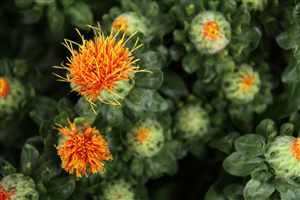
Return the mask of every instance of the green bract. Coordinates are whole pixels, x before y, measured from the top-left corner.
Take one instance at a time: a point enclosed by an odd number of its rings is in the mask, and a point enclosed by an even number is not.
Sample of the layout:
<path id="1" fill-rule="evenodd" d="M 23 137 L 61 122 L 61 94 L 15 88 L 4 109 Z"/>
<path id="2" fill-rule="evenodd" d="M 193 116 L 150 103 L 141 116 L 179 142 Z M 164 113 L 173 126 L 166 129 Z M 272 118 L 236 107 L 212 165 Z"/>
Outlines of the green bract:
<path id="1" fill-rule="evenodd" d="M 288 178 L 299 177 L 300 175 L 300 162 L 296 157 L 293 147 L 293 145 L 296 140 L 296 138 L 289 136 L 278 136 L 270 145 L 270 146 L 265 155 L 267 161 L 271 166 L 274 170 L 276 175 L 284 178 Z"/>
<path id="2" fill-rule="evenodd" d="M 244 104 L 248 103 L 254 99 L 255 95 L 259 92 L 260 86 L 260 78 L 258 73 L 253 70 L 251 66 L 244 64 L 239 67 L 238 71 L 229 73 L 225 75 L 224 80 L 224 91 L 227 98 L 232 101 L 239 104 Z"/>
<path id="3" fill-rule="evenodd" d="M 181 107 L 177 114 L 177 119 L 176 126 L 184 138 L 187 138 L 202 137 L 206 134 L 208 130 L 209 120 L 207 112 L 202 108 L 198 105 L 188 105 Z"/>
<path id="4" fill-rule="evenodd" d="M 24 174 L 14 173 L 16 174 L 11 174 L 7 176 L 6 176 L 0 181 L 0 185 L 3 186 L 6 191 L 14 191 L 14 193 L 11 197 L 10 200 L 38 200 L 39 198 L 39 193 L 37 192 L 35 184 L 33 180 L 29 177 L 22 175 Z"/>
<path id="5" fill-rule="evenodd" d="M 115 181 L 108 183 L 104 187 L 103 192 L 103 196 L 104 200 L 135 200 L 135 195 L 132 187 L 131 184 L 123 180 L 115 180 Z"/>
<path id="6" fill-rule="evenodd" d="M 127 137 L 128 143 L 128 148 L 139 157 L 151 157 L 158 153 L 162 148 L 164 144 L 164 135 L 162 126 L 155 120 L 149 119 L 147 119 L 136 124 L 129 132 Z"/>
<path id="7" fill-rule="evenodd" d="M 115 18 L 112 24 L 112 28 L 118 31 L 124 32 L 129 35 L 139 32 L 145 35 L 146 36 L 147 36 L 152 33 L 150 32 L 152 31 L 150 23 L 148 22 L 146 18 L 133 12 L 125 12 L 127 13 L 123 13 Z"/>
<path id="8" fill-rule="evenodd" d="M 221 13 L 212 11 L 206 11 L 199 14 L 192 20 L 191 25 L 190 34 L 190 38 L 192 42 L 195 46 L 198 51 L 203 54 L 212 54 L 216 53 L 220 51 L 226 47 L 230 41 L 231 33 L 231 28 L 229 23 L 228 22 Z M 209 39 L 209 38 L 205 36 L 205 31 L 207 23 L 209 23 L 211 22 L 215 23 L 216 27 L 214 27 L 217 35 L 216 38 L 213 38 Z"/>
<path id="9" fill-rule="evenodd" d="M 7 80 L 10 88 L 8 95 L 5 97 L 0 98 L 0 113 L 9 114 L 10 114 L 18 110 L 22 105 L 23 102 L 24 104 L 25 96 L 25 89 L 21 82 L 16 79 L 13 79 L 11 78 Z"/>

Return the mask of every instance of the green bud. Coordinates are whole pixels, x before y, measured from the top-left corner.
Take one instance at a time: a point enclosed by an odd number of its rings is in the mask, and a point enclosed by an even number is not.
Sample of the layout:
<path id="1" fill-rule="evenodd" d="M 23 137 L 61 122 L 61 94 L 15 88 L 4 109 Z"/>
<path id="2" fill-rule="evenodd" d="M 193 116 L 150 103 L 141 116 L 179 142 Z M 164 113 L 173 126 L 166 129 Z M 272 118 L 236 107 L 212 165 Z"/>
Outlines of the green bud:
<path id="1" fill-rule="evenodd" d="M 127 182 L 123 180 L 118 180 L 108 184 L 104 187 L 103 194 L 104 200 L 134 200 L 135 198 L 134 192 L 132 186 Z"/>
<path id="2" fill-rule="evenodd" d="M 259 74 L 252 69 L 249 65 L 243 64 L 239 69 L 237 72 L 232 72 L 225 75 L 224 80 L 224 91 L 227 98 L 235 103 L 241 104 L 245 104 L 250 102 L 254 99 L 255 95 L 259 92 L 260 88 L 260 79 Z"/>
<path id="3" fill-rule="evenodd" d="M 0 185 L 7 191 L 13 191 L 13 195 L 10 198 L 10 200 L 37 200 L 39 199 L 39 195 L 37 191 L 36 192 L 36 187 L 34 181 L 29 177 L 24 176 L 23 174 L 16 173 L 4 177 L 0 182 Z"/>
<path id="4" fill-rule="evenodd" d="M 161 125 L 156 121 L 149 119 L 146 120 L 138 123 L 137 123 L 128 134 L 128 146 L 130 150 L 138 156 L 141 157 L 151 157 L 158 153 L 162 148 L 164 143 L 164 138 L 163 129 Z"/>
<path id="5" fill-rule="evenodd" d="M 203 137 L 207 132 L 208 131 L 209 119 L 207 112 L 201 107 L 198 105 L 189 105 L 182 108 L 181 108 L 177 114 L 177 129 L 184 135 L 181 135 L 185 138 Z"/>
<path id="6" fill-rule="evenodd" d="M 211 11 L 207 11 L 199 14 L 192 20 L 191 25 L 190 34 L 190 38 L 192 42 L 195 46 L 198 51 L 203 54 L 213 54 L 218 52 L 225 48 L 228 44 L 230 40 L 231 36 L 231 28 L 229 24 L 221 13 Z"/>

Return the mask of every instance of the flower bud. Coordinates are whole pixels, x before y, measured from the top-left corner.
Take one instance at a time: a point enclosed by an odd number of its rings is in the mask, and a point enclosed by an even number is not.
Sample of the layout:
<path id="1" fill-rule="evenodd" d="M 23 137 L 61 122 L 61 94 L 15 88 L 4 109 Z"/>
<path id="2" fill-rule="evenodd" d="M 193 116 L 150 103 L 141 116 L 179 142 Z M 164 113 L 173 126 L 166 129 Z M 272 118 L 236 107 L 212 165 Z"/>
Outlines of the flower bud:
<path id="1" fill-rule="evenodd" d="M 199 14 L 193 19 L 191 23 L 190 38 L 192 42 L 200 53 L 207 54 L 213 54 L 218 52 L 225 48 L 228 44 L 230 40 L 231 34 L 231 28 L 229 24 L 221 13 L 211 11 L 207 11 Z"/>
<path id="2" fill-rule="evenodd" d="M 259 91 L 260 87 L 260 79 L 259 74 L 252 69 L 249 65 L 243 64 L 237 72 L 233 72 L 226 75 L 225 74 L 224 81 L 224 89 L 226 97 L 235 103 L 244 104 L 251 102 Z"/>
<path id="3" fill-rule="evenodd" d="M 136 124 L 133 128 L 128 134 L 128 145 L 130 150 L 137 155 L 141 157 L 151 157 L 158 153 L 161 149 L 164 143 L 164 138 L 163 129 L 160 124 L 156 121 L 149 119 L 146 120 Z"/>
<path id="4" fill-rule="evenodd" d="M 181 108 L 177 114 L 177 129 L 182 133 L 184 138 L 202 137 L 206 134 L 208 129 L 209 119 L 208 115 L 205 110 L 198 105 L 189 105 L 182 108 Z"/>
<path id="5" fill-rule="evenodd" d="M 118 180 L 111 183 L 107 184 L 104 188 L 103 194 L 104 200 L 135 200 L 134 193 L 132 186 L 129 183 L 124 181 L 125 180 Z"/>
<path id="6" fill-rule="evenodd" d="M 150 32 L 150 27 L 151 27 L 148 22 L 147 19 L 142 16 L 140 16 L 133 12 L 126 12 L 116 17 L 112 24 L 112 28 L 113 30 L 123 32 L 129 35 L 130 35 L 134 33 L 139 32 L 145 35 L 148 35 L 151 31 Z"/>
<path id="7" fill-rule="evenodd" d="M 14 79 L 9 79 L 4 77 L 0 77 L 0 113 L 4 113 L 8 114 L 12 113 L 20 107 L 25 98 L 25 90 L 23 86 L 18 80 Z"/>
<path id="8" fill-rule="evenodd" d="M 299 138 L 295 138 L 291 136 L 279 136 L 270 144 L 269 148 L 265 154 L 266 160 L 274 170 L 276 175 L 280 177 L 287 178 L 299 177 L 300 175 L 300 140 Z"/>
<path id="9" fill-rule="evenodd" d="M 2 194 L 7 196 L 4 196 L 4 200 L 37 200 L 39 199 L 39 195 L 36 189 L 34 181 L 29 177 L 24 176 L 23 174 L 16 173 L 4 177 L 0 182 L 0 198 Z"/>

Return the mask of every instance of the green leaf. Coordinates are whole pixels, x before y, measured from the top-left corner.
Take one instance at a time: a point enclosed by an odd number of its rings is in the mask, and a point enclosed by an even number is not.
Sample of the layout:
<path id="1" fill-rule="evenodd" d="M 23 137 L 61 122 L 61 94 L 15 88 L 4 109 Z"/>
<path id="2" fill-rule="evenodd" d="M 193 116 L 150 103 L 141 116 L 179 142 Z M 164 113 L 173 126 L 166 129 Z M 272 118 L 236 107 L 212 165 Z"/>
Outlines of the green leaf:
<path id="1" fill-rule="evenodd" d="M 238 184 L 231 184 L 227 186 L 226 186 L 223 191 L 224 194 L 228 200 L 233 200 L 242 199 L 243 197 L 243 186 Z"/>
<path id="2" fill-rule="evenodd" d="M 268 199 L 272 194 L 275 190 L 274 186 L 270 184 L 265 182 L 261 182 L 257 180 L 253 179 L 252 179 L 248 181 L 244 189 L 244 196 L 245 200 L 268 200 Z"/>
<path id="3" fill-rule="evenodd" d="M 93 16 L 92 11 L 89 5 L 85 3 L 78 1 L 67 10 L 67 12 L 70 18 L 72 24 L 79 27 L 83 29 L 88 27 L 86 26 L 92 24 L 93 20 Z"/>
<path id="4" fill-rule="evenodd" d="M 51 196 L 51 199 L 56 199 L 63 200 L 67 199 L 71 196 L 75 189 L 75 180 L 71 177 L 59 177 L 61 178 L 56 178 L 51 180 L 47 188 L 49 196 Z"/>
<path id="5" fill-rule="evenodd" d="M 135 76 L 135 83 L 137 86 L 149 89 L 159 89 L 163 82 L 163 74 L 161 70 L 159 69 L 154 69 L 156 68 L 149 70 L 149 72 L 145 72 L 137 73 Z"/>
<path id="6" fill-rule="evenodd" d="M 269 119 L 265 119 L 263 120 L 262 120 L 256 128 L 256 133 L 261 135 L 267 138 L 272 138 L 276 136 L 277 134 L 277 129 L 275 124 L 273 120 Z"/>
<path id="7" fill-rule="evenodd" d="M 188 90 L 184 82 L 181 77 L 174 72 L 172 71 L 166 71 L 165 74 L 164 78 L 164 82 L 160 90 L 167 96 L 174 99 L 178 99 L 181 97 L 187 96 L 188 94 Z"/>
<path id="8" fill-rule="evenodd" d="M 226 200 L 226 199 L 221 192 L 217 190 L 215 186 L 214 185 L 210 187 L 204 198 L 204 200 Z"/>
<path id="9" fill-rule="evenodd" d="M 47 17 L 50 30 L 53 36 L 58 37 L 56 38 L 60 38 L 63 36 L 64 30 L 65 20 L 64 13 L 59 10 L 54 6 L 50 6 L 48 10 Z"/>
<path id="10" fill-rule="evenodd" d="M 21 172 L 26 175 L 30 175 L 37 164 L 38 160 L 40 155 L 38 150 L 33 146 L 29 144 L 25 144 L 23 147 L 21 154 L 21 159 L 20 163 L 21 167 Z"/>
<path id="11" fill-rule="evenodd" d="M 225 136 L 218 139 L 212 140 L 212 143 L 211 141 L 210 146 L 219 150 L 227 154 L 231 153 L 231 152 L 233 149 L 234 140 L 240 135 L 236 132 L 231 132 L 233 133 L 230 133 Z"/>
<path id="12" fill-rule="evenodd" d="M 198 68 L 200 68 L 202 62 L 201 60 L 201 56 L 195 53 L 191 53 L 193 54 L 187 54 L 183 59 L 182 64 L 183 68 L 186 72 L 190 74 L 191 73 L 196 72 Z"/>
<path id="13" fill-rule="evenodd" d="M 245 155 L 250 156 L 256 156 L 264 154 L 265 142 L 265 138 L 264 140 L 263 136 L 254 134 L 248 134 L 238 138 L 235 142 L 235 149 L 239 152 Z"/>
<path id="14" fill-rule="evenodd" d="M 277 180 L 275 183 L 276 190 L 280 193 L 280 196 L 281 200 L 299 200 L 300 192 L 300 188 L 289 184 L 284 181 L 284 182 L 280 180 Z"/>
<path id="15" fill-rule="evenodd" d="M 263 159 L 259 158 L 253 158 L 249 159 L 249 157 L 244 155 L 243 154 L 238 152 L 234 152 L 224 160 L 223 164 L 223 168 L 230 174 L 236 176 L 245 176 L 250 175 L 253 170 L 263 162 Z"/>
<path id="16" fill-rule="evenodd" d="M 16 173 L 17 171 L 16 169 L 11 163 L 0 157 L 0 175 L 2 176 L 6 176 L 10 174 Z"/>
<path id="17" fill-rule="evenodd" d="M 286 50 L 288 50 L 296 48 L 298 45 L 290 36 L 288 33 L 289 32 L 284 32 L 282 33 L 276 37 L 276 41 L 280 47 Z"/>
<path id="18" fill-rule="evenodd" d="M 291 63 L 285 68 L 285 69 L 282 74 L 282 78 L 281 78 L 283 82 L 287 83 L 292 82 L 299 82 L 300 80 L 300 64 L 298 63 L 293 63 L 295 62 Z"/>

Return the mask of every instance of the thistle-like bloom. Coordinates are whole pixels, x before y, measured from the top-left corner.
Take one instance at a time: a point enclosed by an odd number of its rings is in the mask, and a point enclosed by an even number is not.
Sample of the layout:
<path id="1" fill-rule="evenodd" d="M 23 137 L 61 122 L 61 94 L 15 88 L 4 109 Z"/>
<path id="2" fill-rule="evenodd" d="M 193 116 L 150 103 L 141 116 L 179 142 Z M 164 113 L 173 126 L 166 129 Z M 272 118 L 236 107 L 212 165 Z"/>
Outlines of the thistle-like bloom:
<path id="1" fill-rule="evenodd" d="M 268 1 L 269 0 L 242 0 L 242 4 L 246 7 L 250 9 L 257 10 L 263 10 L 266 5 Z"/>
<path id="2" fill-rule="evenodd" d="M 127 182 L 123 180 L 117 180 L 107 184 L 104 188 L 103 193 L 104 200 L 134 200 L 135 198 L 134 192 L 132 186 Z"/>
<path id="3" fill-rule="evenodd" d="M 0 200 L 7 200 L 11 199 L 11 195 L 12 196 L 16 193 L 13 191 L 7 191 L 3 188 L 4 187 L 0 185 Z"/>
<path id="4" fill-rule="evenodd" d="M 24 101 L 25 99 L 25 89 L 22 84 L 18 80 L 14 79 L 1 77 L 0 80 L 0 113 L 10 114 L 12 113 L 19 108 Z"/>
<path id="5" fill-rule="evenodd" d="M 89 102 L 93 103 L 99 100 L 104 103 L 115 105 L 120 105 L 120 100 L 124 99 L 131 89 L 133 85 L 133 80 L 134 74 L 140 69 L 134 64 L 138 61 L 133 57 L 133 52 L 139 47 L 136 42 L 132 50 L 129 49 L 125 46 L 128 40 L 124 34 L 120 36 L 118 33 L 112 33 L 108 36 L 105 36 L 99 29 L 94 28 L 96 35 L 93 40 L 85 40 L 83 36 L 80 35 L 82 39 L 82 43 L 81 45 L 65 39 L 65 45 L 71 53 L 71 57 L 68 60 L 67 67 L 62 67 L 68 70 L 67 76 L 63 80 L 71 83 L 72 89 L 81 95 L 86 97 Z M 75 43 L 80 48 L 76 51 L 73 46 Z"/>
<path id="6" fill-rule="evenodd" d="M 10 88 L 8 81 L 8 80 L 2 77 L 0 77 L 0 98 L 4 98 L 9 94 Z"/>
<path id="7" fill-rule="evenodd" d="M 280 177 L 286 178 L 290 178 L 299 177 L 300 175 L 300 140 L 299 138 L 295 138 L 291 136 L 279 136 L 271 143 L 265 155 L 267 161 L 271 166 L 274 170 L 276 175 Z"/>
<path id="8" fill-rule="evenodd" d="M 128 145 L 130 150 L 138 156 L 143 157 L 151 157 L 158 153 L 161 149 L 163 146 L 164 142 L 164 138 L 163 129 L 160 124 L 156 121 L 149 119 L 142 122 L 136 124 L 133 128 L 128 134 Z"/>
<path id="9" fill-rule="evenodd" d="M 209 119 L 207 112 L 201 107 L 198 105 L 189 105 L 182 108 L 181 108 L 177 114 L 176 119 L 177 117 L 177 122 L 176 126 L 179 131 L 181 132 L 183 137 L 186 138 L 203 137 L 207 132 L 208 131 Z"/>
<path id="10" fill-rule="evenodd" d="M 139 32 L 145 35 L 149 35 L 149 34 L 151 31 L 151 27 L 148 22 L 147 19 L 142 16 L 140 16 L 133 12 L 128 12 L 124 13 L 115 18 L 112 24 L 112 28 L 114 31 L 118 31 L 123 32 L 129 35 Z"/>
<path id="11" fill-rule="evenodd" d="M 233 102 L 243 104 L 251 102 L 259 91 L 260 87 L 260 78 L 258 73 L 253 70 L 251 66 L 243 64 L 237 72 L 233 72 L 228 74 L 224 77 L 224 87 L 225 95 L 226 95 L 228 99 L 232 100 Z"/>
<path id="12" fill-rule="evenodd" d="M 23 176 L 25 175 L 17 173 L 15 174 L 11 174 L 7 176 L 4 177 L 0 182 L 0 200 L 38 200 L 39 198 L 39 193 L 37 192 L 35 184 L 33 180 L 29 177 Z"/>
<path id="13" fill-rule="evenodd" d="M 108 144 L 104 137 L 100 133 L 97 129 L 87 126 L 77 126 L 73 123 L 69 122 L 69 127 L 61 127 L 58 129 L 61 137 L 59 143 L 57 147 L 57 152 L 60 157 L 62 161 L 62 168 L 70 174 L 74 174 L 78 177 L 85 176 L 96 173 L 100 172 L 104 172 L 104 161 L 112 160 L 112 156 L 109 149 Z"/>
<path id="14" fill-rule="evenodd" d="M 216 53 L 220 51 L 226 47 L 230 40 L 231 34 L 231 28 L 229 24 L 221 13 L 211 11 L 207 11 L 199 14 L 192 20 L 191 25 L 190 36 L 191 40 L 199 52 L 203 54 L 212 54 Z"/>

